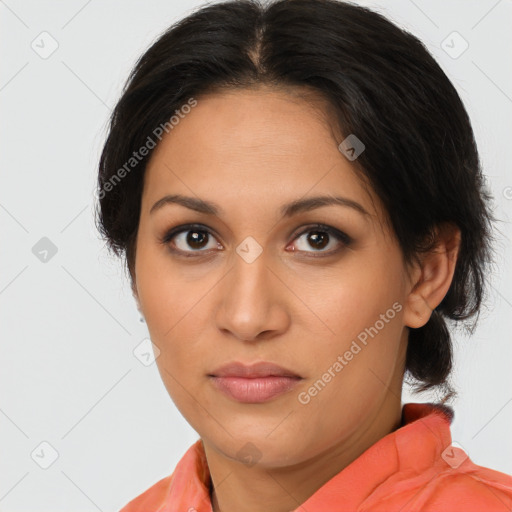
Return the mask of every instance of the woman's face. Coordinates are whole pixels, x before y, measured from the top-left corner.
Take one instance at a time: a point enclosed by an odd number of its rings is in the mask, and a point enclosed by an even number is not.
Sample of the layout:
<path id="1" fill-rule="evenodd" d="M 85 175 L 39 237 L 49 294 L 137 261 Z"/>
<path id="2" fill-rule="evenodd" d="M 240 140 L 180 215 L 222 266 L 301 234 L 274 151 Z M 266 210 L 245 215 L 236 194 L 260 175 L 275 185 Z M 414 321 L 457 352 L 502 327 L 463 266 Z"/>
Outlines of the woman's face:
<path id="1" fill-rule="evenodd" d="M 298 464 L 322 453 L 342 451 L 351 443 L 370 433 L 379 420 L 399 408 L 407 338 L 403 320 L 406 297 L 411 288 L 398 243 L 387 227 L 380 201 L 363 187 L 353 170 L 353 164 L 341 152 L 329 126 L 311 105 L 297 96 L 262 88 L 205 96 L 165 135 L 153 154 L 146 170 L 136 250 L 136 293 L 152 339 L 161 352 L 156 361 L 165 386 L 182 415 L 216 453 L 241 461 L 251 456 L 270 468 Z M 217 389 L 211 376 L 219 366 L 235 361 L 249 364 L 264 361 L 280 365 L 300 376 L 291 389 L 262 402 L 240 401 Z M 172 201 L 155 204 L 168 194 L 211 203 L 217 211 L 201 212 Z M 288 205 L 318 197 L 343 199 L 336 203 L 319 202 L 286 210 Z M 184 230 L 166 239 L 167 232 L 180 226 Z"/>

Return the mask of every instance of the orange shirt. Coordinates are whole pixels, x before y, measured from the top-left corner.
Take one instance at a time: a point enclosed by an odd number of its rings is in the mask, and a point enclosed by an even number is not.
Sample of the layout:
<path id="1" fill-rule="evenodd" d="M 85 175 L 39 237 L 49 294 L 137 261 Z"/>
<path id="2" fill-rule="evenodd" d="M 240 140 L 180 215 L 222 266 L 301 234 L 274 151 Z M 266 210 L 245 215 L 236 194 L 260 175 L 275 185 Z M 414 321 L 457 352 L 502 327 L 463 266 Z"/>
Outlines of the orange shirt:
<path id="1" fill-rule="evenodd" d="M 512 476 L 474 464 L 462 449 L 451 445 L 450 425 L 453 417 L 451 408 L 435 404 L 408 403 L 403 406 L 401 427 L 382 438 L 321 487 L 293 512 L 508 512 L 512 511 Z M 172 475 L 165 477 L 127 504 L 120 512 L 212 512 L 209 490 L 210 475 L 202 443 L 200 439 L 187 450 L 177 465 Z"/>

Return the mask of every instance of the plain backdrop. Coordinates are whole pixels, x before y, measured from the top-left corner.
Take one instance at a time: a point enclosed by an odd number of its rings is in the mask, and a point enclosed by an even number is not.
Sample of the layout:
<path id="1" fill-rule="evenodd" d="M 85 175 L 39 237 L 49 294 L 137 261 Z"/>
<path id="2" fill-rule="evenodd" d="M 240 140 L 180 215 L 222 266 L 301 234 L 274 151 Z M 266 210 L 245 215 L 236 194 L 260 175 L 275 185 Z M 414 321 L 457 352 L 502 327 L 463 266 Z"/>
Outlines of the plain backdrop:
<path id="1" fill-rule="evenodd" d="M 108 253 L 93 223 L 94 190 L 99 152 L 105 136 L 107 118 L 136 59 L 164 29 L 203 3 L 199 1 L 150 0 L 142 2 L 114 0 L 22 1 L 0 0 L 0 101 L 1 105 L 0 262 L 0 512 L 114 511 L 172 471 L 184 452 L 198 437 L 172 403 L 163 386 L 155 364 L 145 366 L 133 353 L 149 333 L 141 321 L 120 262 Z M 512 313 L 511 234 L 512 184 L 511 161 L 512 110 L 511 33 L 512 3 L 508 0 L 397 0 L 358 2 L 376 9 L 423 40 L 455 85 L 470 113 L 485 172 L 496 201 L 498 260 L 491 277 L 492 292 L 473 338 L 456 333 L 456 364 L 453 381 L 459 392 L 452 429 L 453 437 L 478 464 L 512 474 Z M 429 395 L 412 396 L 406 391 L 404 401 L 430 401 Z"/>

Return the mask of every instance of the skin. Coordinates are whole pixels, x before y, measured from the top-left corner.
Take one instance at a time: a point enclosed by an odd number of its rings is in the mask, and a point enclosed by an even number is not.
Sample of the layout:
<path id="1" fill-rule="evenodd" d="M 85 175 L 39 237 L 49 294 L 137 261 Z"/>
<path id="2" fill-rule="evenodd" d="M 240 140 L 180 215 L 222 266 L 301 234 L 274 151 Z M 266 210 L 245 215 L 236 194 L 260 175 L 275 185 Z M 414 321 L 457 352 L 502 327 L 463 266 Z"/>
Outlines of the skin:
<path id="1" fill-rule="evenodd" d="M 262 88 L 215 93 L 198 98 L 198 104 L 158 143 L 146 170 L 137 240 L 133 290 L 153 342 L 161 350 L 156 362 L 167 391 L 183 416 L 202 438 L 213 484 L 212 504 L 215 512 L 292 511 L 374 443 L 400 426 L 402 382 L 409 329 L 423 326 L 449 289 L 460 241 L 458 229 L 449 226 L 439 230 L 437 248 L 407 267 L 379 199 L 359 181 L 352 163 L 338 150 L 340 137 L 321 114 L 319 102 L 313 104 L 295 91 Z M 294 389 L 261 404 L 239 403 L 215 389 L 207 374 L 230 361 L 270 361 L 290 369 L 303 378 Z M 359 333 L 374 324 L 397 302 L 402 308 L 306 405 L 298 400 L 349 348 Z M 319 195 L 343 196 L 363 206 L 367 215 L 347 206 L 325 206 L 282 219 L 279 210 L 287 202 Z M 151 207 L 166 194 L 180 194 L 217 203 L 223 214 L 201 214 L 178 204 L 168 204 L 150 214 Z M 331 234 L 320 247 L 307 239 L 319 222 L 344 232 L 353 240 L 348 246 Z M 187 244 L 187 230 L 165 244 L 160 241 L 170 229 L 188 223 L 202 223 L 200 245 Z M 249 264 L 235 250 L 250 235 L 264 251 Z M 244 463 L 248 442 L 257 447 L 256 464 Z M 171 246 L 193 256 L 189 258 L 171 252 Z"/>

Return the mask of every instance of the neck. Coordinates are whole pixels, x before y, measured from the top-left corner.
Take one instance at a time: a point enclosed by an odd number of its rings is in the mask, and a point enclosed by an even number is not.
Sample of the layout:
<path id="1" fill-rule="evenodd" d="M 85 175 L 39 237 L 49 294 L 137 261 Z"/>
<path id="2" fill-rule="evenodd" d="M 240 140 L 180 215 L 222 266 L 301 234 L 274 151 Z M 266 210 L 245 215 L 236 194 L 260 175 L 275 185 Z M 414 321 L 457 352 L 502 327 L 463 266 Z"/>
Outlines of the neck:
<path id="1" fill-rule="evenodd" d="M 266 467 L 259 464 L 248 466 L 238 461 L 225 457 L 203 440 L 211 478 L 211 500 L 213 512 L 258 512 L 263 509 L 267 512 L 287 512 L 295 510 L 321 487 L 370 447 L 383 437 L 400 427 L 401 415 L 401 401 L 396 395 L 390 394 L 375 415 L 369 418 L 364 426 L 360 425 L 353 434 L 321 453 L 294 466 L 274 467 Z"/>

